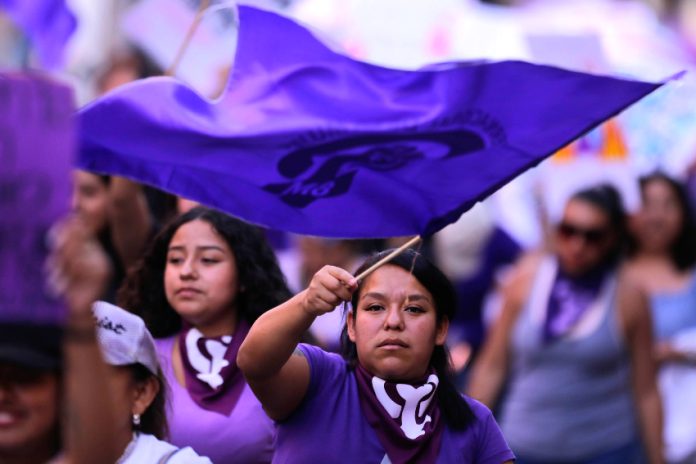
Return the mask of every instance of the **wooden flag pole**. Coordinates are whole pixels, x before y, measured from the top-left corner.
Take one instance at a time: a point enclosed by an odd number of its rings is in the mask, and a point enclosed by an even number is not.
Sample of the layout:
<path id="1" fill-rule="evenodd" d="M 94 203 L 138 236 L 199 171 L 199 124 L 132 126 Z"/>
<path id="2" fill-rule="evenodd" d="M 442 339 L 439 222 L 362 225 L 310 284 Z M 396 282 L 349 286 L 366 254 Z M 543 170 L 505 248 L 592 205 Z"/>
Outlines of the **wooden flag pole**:
<path id="1" fill-rule="evenodd" d="M 195 33 L 195 32 L 203 18 L 205 10 L 210 6 L 211 0 L 201 0 L 196 16 L 188 30 L 184 40 L 178 50 L 172 65 L 166 70 L 165 75 L 168 76 L 173 76 L 181 61 Z"/>
<path id="2" fill-rule="evenodd" d="M 380 267 L 387 263 L 410 247 L 417 244 L 422 240 L 421 236 L 415 236 L 403 245 L 396 249 L 361 273 L 355 278 L 359 281 L 362 280 L 373 272 Z"/>

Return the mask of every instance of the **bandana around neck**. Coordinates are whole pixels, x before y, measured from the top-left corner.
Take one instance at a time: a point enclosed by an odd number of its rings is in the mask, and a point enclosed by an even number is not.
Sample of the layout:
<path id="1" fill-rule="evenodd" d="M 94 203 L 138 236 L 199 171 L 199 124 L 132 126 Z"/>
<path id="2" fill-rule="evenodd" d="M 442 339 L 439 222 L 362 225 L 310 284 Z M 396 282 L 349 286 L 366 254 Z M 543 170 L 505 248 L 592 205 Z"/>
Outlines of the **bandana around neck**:
<path id="1" fill-rule="evenodd" d="M 375 431 L 391 463 L 396 464 L 419 462 L 436 462 L 438 455 L 444 427 L 435 393 L 439 382 L 438 378 L 434 371 L 429 372 L 420 382 L 410 383 L 399 383 L 389 382 L 372 375 L 359 364 L 354 371 L 358 387 L 361 409 L 368 422 Z"/>
<path id="2" fill-rule="evenodd" d="M 226 415 L 230 414 L 241 395 L 245 382 L 242 374 L 236 364 L 236 357 L 239 348 L 249 330 L 249 325 L 246 321 L 240 320 L 234 334 L 210 338 L 204 337 L 200 331 L 193 327 L 186 327 L 180 332 L 178 343 L 184 371 L 186 389 L 194 402 L 204 409 Z"/>
<path id="3" fill-rule="evenodd" d="M 603 266 L 590 272 L 583 276 L 575 277 L 570 276 L 558 269 L 549 297 L 544 328 L 544 342 L 549 343 L 567 334 L 579 320 L 593 302 L 597 300 L 604 282 L 610 270 L 607 266 Z"/>

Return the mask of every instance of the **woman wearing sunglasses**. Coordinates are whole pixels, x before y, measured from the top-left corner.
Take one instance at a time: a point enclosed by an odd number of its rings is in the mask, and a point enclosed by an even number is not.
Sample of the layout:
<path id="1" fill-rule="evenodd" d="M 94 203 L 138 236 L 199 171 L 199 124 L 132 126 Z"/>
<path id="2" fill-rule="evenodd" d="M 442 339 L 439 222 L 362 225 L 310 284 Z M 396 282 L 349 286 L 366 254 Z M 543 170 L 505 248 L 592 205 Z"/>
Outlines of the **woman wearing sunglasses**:
<path id="1" fill-rule="evenodd" d="M 611 186 L 601 186 L 575 193 L 568 202 L 554 235 L 554 254 L 524 259 L 504 293 L 502 313 L 493 328 L 473 373 L 468 393 L 491 407 L 495 405 L 507 380 L 507 392 L 500 405 L 501 427 L 520 463 L 641 463 L 645 454 L 651 463 L 662 463 L 661 410 L 651 350 L 652 343 L 651 322 L 645 297 L 631 282 L 619 265 L 626 234 L 624 214 L 619 194 Z"/>

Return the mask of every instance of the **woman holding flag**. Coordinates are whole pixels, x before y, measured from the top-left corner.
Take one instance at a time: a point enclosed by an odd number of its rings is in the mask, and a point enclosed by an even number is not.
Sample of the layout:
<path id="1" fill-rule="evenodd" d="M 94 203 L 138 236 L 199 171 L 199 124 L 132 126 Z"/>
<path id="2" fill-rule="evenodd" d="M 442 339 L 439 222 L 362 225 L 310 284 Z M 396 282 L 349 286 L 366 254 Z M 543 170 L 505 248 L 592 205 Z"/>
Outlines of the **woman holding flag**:
<path id="1" fill-rule="evenodd" d="M 514 459 L 490 412 L 485 406 L 458 393 L 452 380 L 450 364 L 444 343 L 455 306 L 455 293 L 447 278 L 421 255 L 409 249 L 359 282 L 342 268 L 326 266 L 315 274 L 307 289 L 260 317 L 252 327 L 239 352 L 238 363 L 265 410 L 279 424 L 275 463 L 331 462 L 402 463 L 410 462 L 447 463 L 505 463 Z M 352 304 L 343 333 L 344 348 L 343 357 L 300 342 L 301 336 L 317 316 L 331 311 L 344 300 Z M 380 253 L 367 260 L 358 272 L 362 272 L 384 256 Z"/>
<path id="2" fill-rule="evenodd" d="M 285 300 L 290 295 L 272 250 L 258 228 L 209 208 L 197 207 L 178 217 L 160 232 L 139 264 L 128 277 L 119 294 L 120 306 L 134 312 L 143 318 L 156 339 L 156 344 L 165 376 L 171 388 L 171 408 L 168 412 L 171 442 L 178 446 L 190 446 L 216 463 L 238 462 L 249 463 L 271 462 L 273 454 L 274 426 L 249 388 L 236 364 L 237 351 L 251 325 L 265 311 Z"/>

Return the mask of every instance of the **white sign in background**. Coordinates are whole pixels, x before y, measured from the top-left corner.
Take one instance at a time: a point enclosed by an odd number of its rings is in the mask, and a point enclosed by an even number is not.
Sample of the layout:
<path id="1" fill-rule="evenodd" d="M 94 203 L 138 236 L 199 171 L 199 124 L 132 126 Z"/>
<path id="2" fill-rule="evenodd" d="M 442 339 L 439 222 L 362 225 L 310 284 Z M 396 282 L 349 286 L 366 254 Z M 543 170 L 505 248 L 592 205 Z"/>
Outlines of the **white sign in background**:
<path id="1" fill-rule="evenodd" d="M 229 70 L 233 63 L 237 37 L 237 20 L 234 2 L 228 0 L 218 1 L 213 0 L 203 14 L 202 18 L 177 67 L 174 75 L 191 86 L 201 95 L 211 98 L 218 96 L 225 86 Z M 190 28 L 197 16 L 200 2 L 188 0 L 141 0 L 125 13 L 122 23 L 122 30 L 127 38 L 142 49 L 164 69 L 168 69 L 172 66 Z"/>

